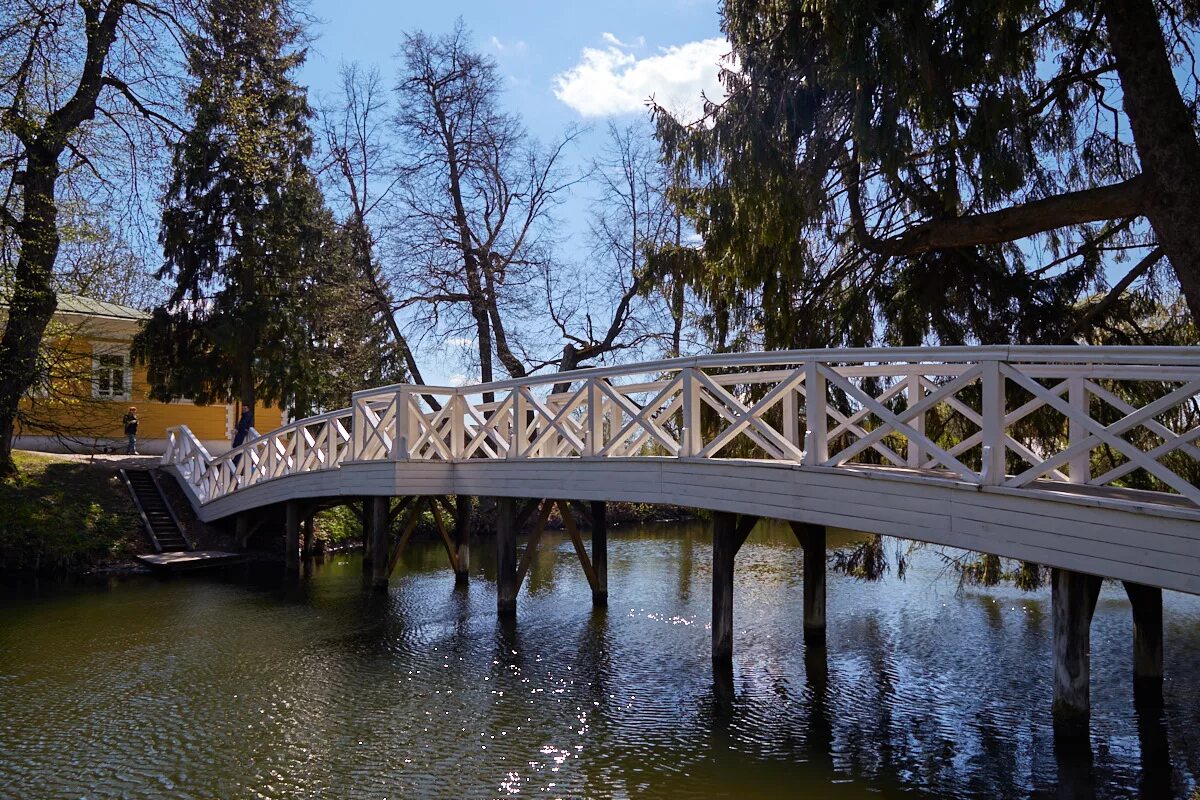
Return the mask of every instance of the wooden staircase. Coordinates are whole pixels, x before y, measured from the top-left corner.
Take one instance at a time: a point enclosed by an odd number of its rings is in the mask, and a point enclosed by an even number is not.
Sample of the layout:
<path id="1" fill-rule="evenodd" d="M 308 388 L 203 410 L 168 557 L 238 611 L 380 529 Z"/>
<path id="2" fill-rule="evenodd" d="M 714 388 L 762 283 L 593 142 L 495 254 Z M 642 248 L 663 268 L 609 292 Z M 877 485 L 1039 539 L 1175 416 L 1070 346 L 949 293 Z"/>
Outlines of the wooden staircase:
<path id="1" fill-rule="evenodd" d="M 194 549 L 152 471 L 141 469 L 121 469 L 120 473 L 135 503 L 156 553 L 174 553 L 187 552 Z"/>

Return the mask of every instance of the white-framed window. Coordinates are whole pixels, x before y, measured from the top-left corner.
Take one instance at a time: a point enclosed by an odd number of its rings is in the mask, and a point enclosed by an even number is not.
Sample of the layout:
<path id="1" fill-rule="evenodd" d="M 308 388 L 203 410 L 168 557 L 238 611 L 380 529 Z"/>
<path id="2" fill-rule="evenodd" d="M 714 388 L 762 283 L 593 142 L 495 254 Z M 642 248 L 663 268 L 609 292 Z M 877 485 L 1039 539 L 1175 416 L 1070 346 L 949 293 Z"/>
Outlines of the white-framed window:
<path id="1" fill-rule="evenodd" d="M 117 400 L 129 400 L 132 377 L 129 357 L 127 352 L 110 348 L 108 349 L 96 349 L 93 354 L 93 394 L 95 398 Z"/>

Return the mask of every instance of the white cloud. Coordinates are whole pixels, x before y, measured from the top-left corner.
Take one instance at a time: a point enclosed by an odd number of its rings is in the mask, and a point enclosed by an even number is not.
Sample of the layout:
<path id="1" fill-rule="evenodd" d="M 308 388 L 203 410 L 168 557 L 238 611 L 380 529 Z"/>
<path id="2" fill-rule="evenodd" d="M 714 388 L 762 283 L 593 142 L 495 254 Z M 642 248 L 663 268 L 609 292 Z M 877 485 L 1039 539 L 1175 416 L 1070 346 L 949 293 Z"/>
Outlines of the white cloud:
<path id="1" fill-rule="evenodd" d="M 448 379 L 449 385 L 458 387 L 466 385 L 468 382 L 467 376 L 462 374 L 453 374 Z"/>
<path id="2" fill-rule="evenodd" d="M 702 94 L 713 100 L 720 100 L 724 95 L 718 76 L 718 63 L 729 51 L 729 43 L 723 38 L 714 38 L 663 48 L 659 54 L 639 58 L 626 51 L 630 45 L 618 46 L 616 37 L 606 33 L 604 39 L 611 45 L 605 49 L 583 48 L 579 63 L 554 78 L 554 91 L 557 98 L 586 117 L 605 117 L 642 111 L 651 97 L 660 105 L 688 121 L 700 116 Z"/>
<path id="3" fill-rule="evenodd" d="M 635 49 L 644 47 L 645 43 L 645 36 L 638 36 L 636 40 L 631 42 L 623 42 L 610 32 L 603 32 L 602 39 L 609 44 L 616 47 L 626 49 Z"/>
<path id="4" fill-rule="evenodd" d="M 490 43 L 498 53 L 524 53 L 527 49 L 527 43 L 523 40 L 519 40 L 511 42 L 505 42 L 499 39 L 496 35 L 490 36 Z"/>

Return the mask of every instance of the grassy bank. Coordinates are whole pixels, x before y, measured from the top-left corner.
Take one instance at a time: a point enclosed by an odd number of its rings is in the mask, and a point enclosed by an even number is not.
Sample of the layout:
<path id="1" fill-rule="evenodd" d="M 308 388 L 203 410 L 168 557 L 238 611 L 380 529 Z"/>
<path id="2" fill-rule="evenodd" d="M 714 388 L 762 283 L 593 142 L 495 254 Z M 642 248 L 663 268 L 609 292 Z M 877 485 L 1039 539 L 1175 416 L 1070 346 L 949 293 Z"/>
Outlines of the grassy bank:
<path id="1" fill-rule="evenodd" d="M 14 455 L 19 471 L 18 477 L 0 482 L 0 571 L 36 573 L 78 573 L 124 560 L 145 547 L 136 512 L 113 464 L 63 458 L 52 455 L 17 451 Z"/>

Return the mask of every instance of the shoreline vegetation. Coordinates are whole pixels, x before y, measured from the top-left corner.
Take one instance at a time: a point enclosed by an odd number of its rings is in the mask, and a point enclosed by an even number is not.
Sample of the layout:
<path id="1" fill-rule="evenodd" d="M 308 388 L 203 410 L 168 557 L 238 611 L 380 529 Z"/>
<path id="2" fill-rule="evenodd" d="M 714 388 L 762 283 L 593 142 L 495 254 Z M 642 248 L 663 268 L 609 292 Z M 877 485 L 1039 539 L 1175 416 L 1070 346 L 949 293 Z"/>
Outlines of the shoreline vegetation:
<path id="1" fill-rule="evenodd" d="M 123 462 L 105 459 L 89 460 L 54 454 L 13 451 L 18 473 L 0 480 L 0 574 L 69 575 L 132 567 L 132 556 L 148 547 L 134 506 L 117 472 Z"/>

